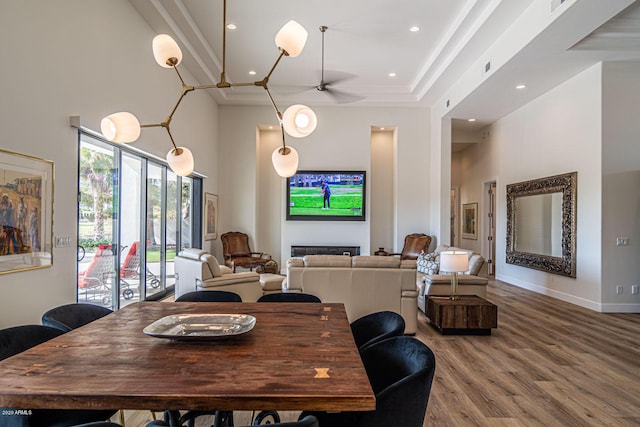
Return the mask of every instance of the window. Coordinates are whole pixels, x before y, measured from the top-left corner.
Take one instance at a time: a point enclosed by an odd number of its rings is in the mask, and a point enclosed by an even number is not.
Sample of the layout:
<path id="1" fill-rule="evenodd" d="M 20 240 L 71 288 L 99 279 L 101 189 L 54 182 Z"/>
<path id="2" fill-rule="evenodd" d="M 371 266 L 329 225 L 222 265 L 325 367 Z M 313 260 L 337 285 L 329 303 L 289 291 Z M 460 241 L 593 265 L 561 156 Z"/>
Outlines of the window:
<path id="1" fill-rule="evenodd" d="M 130 303 L 164 295 L 175 283 L 173 260 L 180 249 L 201 244 L 201 219 L 202 179 L 196 176 L 181 177 L 172 172 L 163 162 L 139 152 L 106 142 L 80 131 L 79 135 L 78 226 L 78 267 L 77 298 L 79 302 L 89 302 L 117 309 Z"/>

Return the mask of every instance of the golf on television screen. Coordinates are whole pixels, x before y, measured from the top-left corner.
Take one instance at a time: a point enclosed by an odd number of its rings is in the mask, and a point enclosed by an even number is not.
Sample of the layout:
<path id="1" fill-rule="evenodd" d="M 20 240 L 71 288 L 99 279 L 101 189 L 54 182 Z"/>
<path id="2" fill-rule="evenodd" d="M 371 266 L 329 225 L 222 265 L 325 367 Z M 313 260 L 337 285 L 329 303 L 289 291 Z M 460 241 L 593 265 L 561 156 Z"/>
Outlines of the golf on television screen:
<path id="1" fill-rule="evenodd" d="M 349 221 L 365 221 L 365 211 L 366 177 L 365 171 L 299 171 L 287 180 L 287 220 L 326 220 Z"/>

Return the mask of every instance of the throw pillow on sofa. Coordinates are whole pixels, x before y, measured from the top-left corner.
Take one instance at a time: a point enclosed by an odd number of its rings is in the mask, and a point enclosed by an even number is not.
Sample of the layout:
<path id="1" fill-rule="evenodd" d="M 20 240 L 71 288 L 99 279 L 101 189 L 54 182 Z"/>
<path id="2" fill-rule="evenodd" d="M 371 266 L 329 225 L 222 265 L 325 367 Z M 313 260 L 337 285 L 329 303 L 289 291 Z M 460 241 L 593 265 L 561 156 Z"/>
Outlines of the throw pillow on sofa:
<path id="1" fill-rule="evenodd" d="M 423 252 L 425 251 L 421 251 L 418 256 L 416 260 L 416 268 L 418 272 L 423 272 L 426 267 L 426 262 L 428 261 L 426 255 L 428 255 Z"/>
<path id="2" fill-rule="evenodd" d="M 430 253 L 426 254 L 422 251 L 418 256 L 416 266 L 417 271 L 422 273 L 430 275 L 439 273 L 439 264 L 440 258 L 439 254 L 434 253 Z"/>

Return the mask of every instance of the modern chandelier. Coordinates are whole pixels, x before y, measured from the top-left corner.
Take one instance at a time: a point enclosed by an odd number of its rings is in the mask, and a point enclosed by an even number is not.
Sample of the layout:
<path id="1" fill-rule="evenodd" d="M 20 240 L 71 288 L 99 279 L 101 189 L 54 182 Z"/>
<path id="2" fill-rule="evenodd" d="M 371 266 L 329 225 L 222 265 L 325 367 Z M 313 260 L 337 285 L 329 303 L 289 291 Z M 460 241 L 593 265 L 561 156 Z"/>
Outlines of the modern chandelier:
<path id="1" fill-rule="evenodd" d="M 302 51 L 307 39 L 308 33 L 300 24 L 292 20 L 285 24 L 276 34 L 275 43 L 280 52 L 278 57 L 266 76 L 262 80 L 243 83 L 231 83 L 226 80 L 225 68 L 226 64 L 226 0 L 223 0 L 223 45 L 221 80 L 217 84 L 193 86 L 186 85 L 177 67 L 182 59 L 182 52 L 175 40 L 166 34 L 157 35 L 153 40 L 152 46 L 154 58 L 160 66 L 174 69 L 181 83 L 182 89 L 180 96 L 167 118 L 159 123 L 141 125 L 137 117 L 128 112 L 117 112 L 104 117 L 101 122 L 101 131 L 106 139 L 113 142 L 130 143 L 137 140 L 143 127 L 162 127 L 167 131 L 173 147 L 167 154 L 166 159 L 170 167 L 177 175 L 186 176 L 192 173 L 194 168 L 194 158 L 189 148 L 177 146 L 170 129 L 170 125 L 174 115 L 184 97 L 189 93 L 198 89 L 220 89 L 244 86 L 256 86 L 264 89 L 276 113 L 282 134 L 282 144 L 272 154 L 272 162 L 275 170 L 281 177 L 289 177 L 295 174 L 298 166 L 298 153 L 294 148 L 285 145 L 285 132 L 293 137 L 300 138 L 310 135 L 316 128 L 317 118 L 313 110 L 305 105 L 296 104 L 291 106 L 282 114 L 278 108 L 268 88 L 268 81 L 283 56 L 297 57 Z"/>

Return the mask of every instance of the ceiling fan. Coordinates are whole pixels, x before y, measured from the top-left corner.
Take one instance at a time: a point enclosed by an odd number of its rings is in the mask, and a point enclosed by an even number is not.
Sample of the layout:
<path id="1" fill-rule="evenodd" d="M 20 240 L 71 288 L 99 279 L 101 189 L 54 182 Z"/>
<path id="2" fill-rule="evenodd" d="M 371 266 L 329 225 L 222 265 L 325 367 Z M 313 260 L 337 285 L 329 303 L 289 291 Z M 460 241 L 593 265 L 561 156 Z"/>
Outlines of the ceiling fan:
<path id="1" fill-rule="evenodd" d="M 324 57 L 325 49 L 325 33 L 328 28 L 327 26 L 320 26 L 319 29 L 322 34 L 322 51 L 321 74 L 321 79 L 319 84 L 315 86 L 315 89 L 321 92 L 324 92 L 331 96 L 338 103 L 346 103 L 355 102 L 364 99 L 365 97 L 338 90 L 333 87 L 336 84 L 354 77 L 354 76 L 346 73 L 340 78 L 335 78 L 330 81 L 325 81 Z"/>

